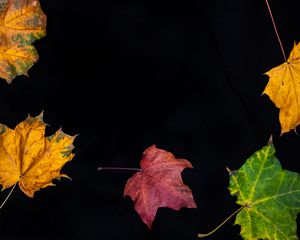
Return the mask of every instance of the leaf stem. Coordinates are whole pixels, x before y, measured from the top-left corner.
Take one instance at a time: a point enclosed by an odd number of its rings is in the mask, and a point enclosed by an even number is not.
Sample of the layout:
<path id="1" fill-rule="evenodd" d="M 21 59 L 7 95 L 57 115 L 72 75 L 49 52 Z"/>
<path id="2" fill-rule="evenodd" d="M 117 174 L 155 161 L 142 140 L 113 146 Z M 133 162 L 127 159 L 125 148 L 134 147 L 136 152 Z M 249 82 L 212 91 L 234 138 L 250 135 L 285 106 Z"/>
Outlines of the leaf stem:
<path id="1" fill-rule="evenodd" d="M 268 9 L 272 22 L 277 38 L 280 45 L 281 50 L 285 61 L 287 61 L 287 58 L 284 50 L 283 45 L 280 38 L 277 28 L 272 12 L 269 4 L 268 0 L 265 0 L 265 1 L 267 5 Z"/>
<path id="2" fill-rule="evenodd" d="M 242 206 L 233 213 L 228 217 L 220 224 L 214 229 L 211 232 L 204 234 L 199 233 L 197 236 L 200 238 L 203 238 L 208 236 L 214 233 L 215 232 L 221 227 L 229 220 L 235 215 L 241 211 L 241 210 L 247 206 L 248 205 L 243 205 L 245 206 Z"/>
<path id="3" fill-rule="evenodd" d="M 98 169 L 99 171 L 104 170 L 120 170 L 135 171 L 142 171 L 142 169 L 138 168 L 130 168 L 116 167 L 98 167 Z"/>
<path id="4" fill-rule="evenodd" d="M 14 185 L 7 196 L 3 202 L 0 207 L 1 210 L 2 208 L 5 204 L 11 195 L 15 188 L 17 184 L 16 182 Z"/>

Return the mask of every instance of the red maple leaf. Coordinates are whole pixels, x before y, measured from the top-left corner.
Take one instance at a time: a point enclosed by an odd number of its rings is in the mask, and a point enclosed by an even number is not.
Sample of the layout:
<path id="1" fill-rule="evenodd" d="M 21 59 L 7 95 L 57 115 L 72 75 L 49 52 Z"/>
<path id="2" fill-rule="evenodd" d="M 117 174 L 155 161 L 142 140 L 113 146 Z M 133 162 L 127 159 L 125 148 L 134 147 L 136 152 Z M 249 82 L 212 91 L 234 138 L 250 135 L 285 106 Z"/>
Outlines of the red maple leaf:
<path id="1" fill-rule="evenodd" d="M 153 145 L 145 150 L 141 162 L 141 170 L 133 175 L 127 182 L 124 192 L 124 196 L 130 196 L 135 203 L 134 207 L 139 214 L 143 221 L 150 229 L 155 218 L 158 207 L 168 207 L 175 210 L 178 210 L 184 207 L 189 208 L 195 208 L 197 207 L 194 201 L 191 189 L 182 182 L 181 173 L 185 168 L 193 168 L 190 162 L 184 159 L 176 159 L 172 153 L 157 148 Z"/>

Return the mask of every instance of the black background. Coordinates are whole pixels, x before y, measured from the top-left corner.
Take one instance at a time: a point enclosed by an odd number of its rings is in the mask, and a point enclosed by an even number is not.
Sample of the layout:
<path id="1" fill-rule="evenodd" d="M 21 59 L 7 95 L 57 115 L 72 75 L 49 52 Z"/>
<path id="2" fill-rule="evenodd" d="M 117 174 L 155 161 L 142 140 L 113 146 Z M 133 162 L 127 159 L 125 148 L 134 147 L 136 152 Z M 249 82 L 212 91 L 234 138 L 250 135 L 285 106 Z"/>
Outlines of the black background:
<path id="1" fill-rule="evenodd" d="M 41 0 L 42 7 L 48 18 L 47 36 L 35 43 L 41 59 L 29 72 L 30 77 L 19 76 L 9 86 L 4 80 L 0 80 L 0 122 L 13 128 L 29 114 L 36 116 L 44 109 L 44 121 L 49 124 L 46 134 L 51 134 L 62 126 L 64 132 L 72 135 L 79 134 L 75 142 L 75 159 L 65 166 L 63 172 L 68 174 L 73 180 L 54 181 L 58 186 L 44 189 L 36 193 L 33 199 L 26 197 L 18 188 L 0 212 L 0 239 L 110 239 L 129 240 L 197 239 L 196 233 L 209 231 L 239 207 L 227 189 L 229 179 L 225 168 L 238 169 L 247 157 L 265 145 L 272 133 L 278 157 L 286 169 L 300 172 L 299 155 L 300 139 L 293 131 L 280 137 L 279 113 L 267 96 L 261 96 L 268 79 L 263 73 L 284 62 L 264 0 L 165 1 L 69 0 Z M 183 171 L 184 182 L 192 188 L 198 209 L 184 209 L 177 211 L 165 208 L 159 209 L 152 231 L 148 230 L 134 210 L 131 200 L 122 196 L 126 180 L 134 173 L 119 171 L 97 171 L 98 166 L 138 167 L 144 149 L 153 144 L 172 152 L 178 157 L 188 159 L 195 169 Z M 270 1 L 286 52 L 289 53 L 295 40 L 300 40 L 300 34 L 298 10 L 295 6 L 296 0 Z M 233 219 L 208 239 L 239 239 L 239 226 L 233 226 Z M 9 190 L 5 190 L 0 196 L 2 201 Z"/>

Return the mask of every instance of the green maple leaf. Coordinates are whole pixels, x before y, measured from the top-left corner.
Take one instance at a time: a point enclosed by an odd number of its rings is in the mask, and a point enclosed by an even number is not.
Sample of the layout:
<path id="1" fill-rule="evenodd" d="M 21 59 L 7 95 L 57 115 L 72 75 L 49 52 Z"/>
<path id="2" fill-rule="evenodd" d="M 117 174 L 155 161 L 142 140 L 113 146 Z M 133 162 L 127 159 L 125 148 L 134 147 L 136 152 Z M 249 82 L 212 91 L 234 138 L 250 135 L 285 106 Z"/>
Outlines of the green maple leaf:
<path id="1" fill-rule="evenodd" d="M 294 172 L 283 170 L 279 161 L 275 156 L 275 147 L 271 144 L 261 149 L 251 156 L 239 170 L 235 171 L 230 171 L 230 184 L 229 188 L 231 195 L 237 195 L 237 204 L 245 206 L 239 213 L 236 218 L 235 223 L 241 226 L 241 236 L 246 240 L 257 240 L 261 239 L 270 240 L 297 240 L 297 228 L 296 217 L 300 210 L 300 175 Z"/>

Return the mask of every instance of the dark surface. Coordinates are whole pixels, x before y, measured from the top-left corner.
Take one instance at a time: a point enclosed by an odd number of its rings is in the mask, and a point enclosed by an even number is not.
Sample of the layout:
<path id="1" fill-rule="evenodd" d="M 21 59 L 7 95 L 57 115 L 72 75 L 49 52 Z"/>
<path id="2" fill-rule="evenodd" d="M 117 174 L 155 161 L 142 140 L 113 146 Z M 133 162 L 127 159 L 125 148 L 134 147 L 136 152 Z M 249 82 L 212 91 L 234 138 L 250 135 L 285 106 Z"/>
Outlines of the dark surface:
<path id="1" fill-rule="evenodd" d="M 209 231 L 238 208 L 228 191 L 228 175 L 225 168 L 238 169 L 245 159 L 268 142 L 269 136 L 273 134 L 278 157 L 286 169 L 300 172 L 300 161 L 299 156 L 300 138 L 292 132 L 279 138 L 280 130 L 278 119 L 278 111 L 266 96 L 260 96 L 268 80 L 262 73 L 283 62 L 282 56 L 264 0 L 165 1 L 137 1 L 95 0 L 91 1 L 67 0 L 42 0 L 41 4 L 48 17 L 47 37 L 35 43 L 41 59 L 29 72 L 30 77 L 20 76 L 9 86 L 4 80 L 0 80 L 0 122 L 13 128 L 19 122 L 25 119 L 28 113 L 34 116 L 44 110 L 44 121 L 49 124 L 48 135 L 62 126 L 66 134 L 80 134 L 75 142 L 75 159 L 65 166 L 64 170 L 73 180 L 55 181 L 57 186 L 40 190 L 32 200 L 17 189 L 0 213 L 0 238 L 5 240 L 18 239 L 46 239 L 156 240 L 175 239 L 188 240 L 197 239 L 196 233 Z M 154 143 L 160 148 L 173 152 L 178 157 L 187 158 L 196 169 L 183 171 L 183 180 L 192 188 L 198 210 L 184 209 L 177 212 L 166 208 L 159 210 L 151 233 L 134 210 L 131 200 L 122 196 L 124 185 L 133 172 L 112 171 L 98 172 L 97 166 L 138 167 L 143 150 Z M 300 40 L 299 15 L 294 0 L 270 1 L 286 51 L 290 51 L 295 40 Z M 233 219 L 208 239 L 240 239 L 238 226 L 232 227 Z M 7 191 L 1 193 L 1 201 L 6 197 Z"/>

